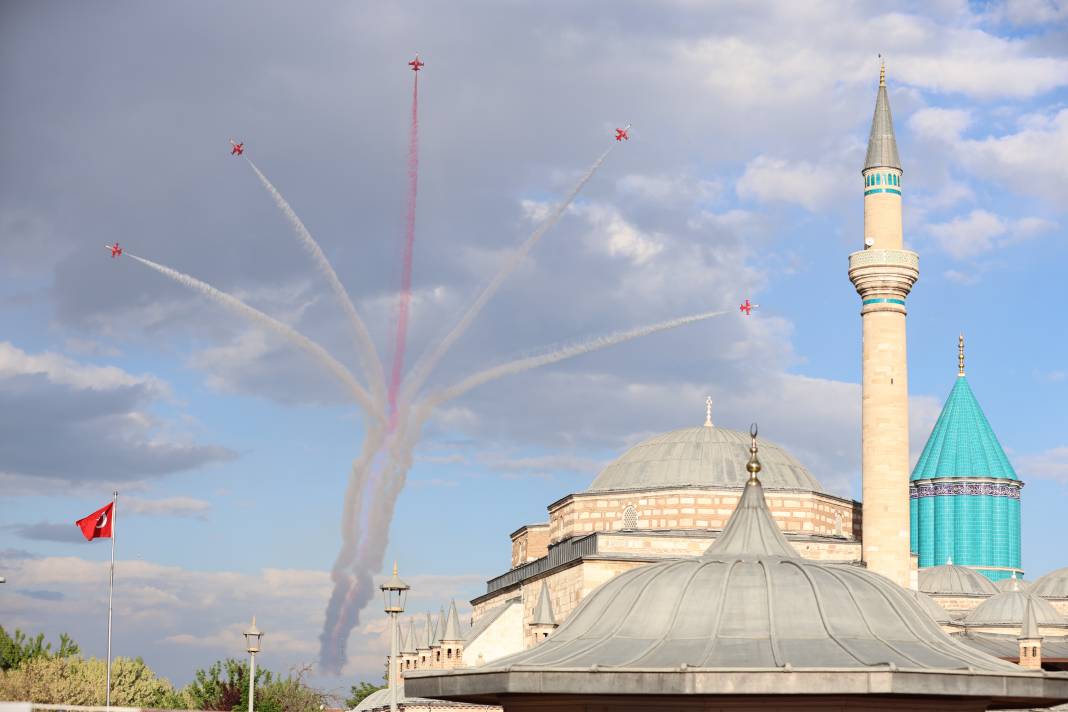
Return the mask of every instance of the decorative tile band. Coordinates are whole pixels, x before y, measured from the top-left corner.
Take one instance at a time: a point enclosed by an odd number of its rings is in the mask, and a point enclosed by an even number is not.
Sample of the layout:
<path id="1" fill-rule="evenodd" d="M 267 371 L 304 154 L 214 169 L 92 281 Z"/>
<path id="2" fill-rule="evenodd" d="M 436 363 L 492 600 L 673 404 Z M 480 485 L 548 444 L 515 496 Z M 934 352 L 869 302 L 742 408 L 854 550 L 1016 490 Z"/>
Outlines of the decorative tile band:
<path id="1" fill-rule="evenodd" d="M 900 299 L 890 298 L 871 298 L 863 300 L 862 304 L 865 305 L 880 303 L 890 303 L 899 305 L 904 306 L 906 301 Z"/>
<path id="2" fill-rule="evenodd" d="M 1000 497 L 1008 497 L 1014 499 L 1020 499 L 1020 487 L 1012 484 L 965 482 L 951 483 L 927 484 L 910 486 L 910 499 L 916 499 L 928 497 L 963 495 L 976 495 Z"/>
<path id="3" fill-rule="evenodd" d="M 865 190 L 864 195 L 867 196 L 872 194 L 881 193 L 891 193 L 900 196 L 902 192 L 898 189 L 892 188 L 876 188 Z"/>

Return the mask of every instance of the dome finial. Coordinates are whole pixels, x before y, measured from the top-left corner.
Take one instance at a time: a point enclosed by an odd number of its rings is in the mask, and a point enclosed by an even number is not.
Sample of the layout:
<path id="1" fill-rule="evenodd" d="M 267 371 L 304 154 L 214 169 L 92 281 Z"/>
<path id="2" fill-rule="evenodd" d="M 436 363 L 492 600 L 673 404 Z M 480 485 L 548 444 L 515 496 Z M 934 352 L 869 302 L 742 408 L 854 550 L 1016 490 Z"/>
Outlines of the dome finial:
<path id="1" fill-rule="evenodd" d="M 750 458 L 747 464 L 746 468 L 750 475 L 748 482 L 749 485 L 760 484 L 757 474 L 762 470 L 757 454 L 758 453 L 757 440 L 758 428 L 755 422 L 751 424 L 750 433 L 751 437 Z"/>
<path id="2" fill-rule="evenodd" d="M 952 555 L 948 556 L 947 557 L 946 565 L 948 566 L 952 566 L 953 564 Z"/>
<path id="3" fill-rule="evenodd" d="M 712 401 L 711 396 L 707 396 L 705 401 L 706 409 L 706 420 L 703 427 L 713 427 L 712 416 Z"/>
<path id="4" fill-rule="evenodd" d="M 879 52 L 880 66 L 880 73 L 879 86 L 884 87 L 886 86 L 885 75 L 885 60 Z"/>
<path id="5" fill-rule="evenodd" d="M 965 371 L 964 338 L 962 331 L 959 336 L 958 345 L 958 361 L 959 369 L 958 376 L 965 376 Z"/>

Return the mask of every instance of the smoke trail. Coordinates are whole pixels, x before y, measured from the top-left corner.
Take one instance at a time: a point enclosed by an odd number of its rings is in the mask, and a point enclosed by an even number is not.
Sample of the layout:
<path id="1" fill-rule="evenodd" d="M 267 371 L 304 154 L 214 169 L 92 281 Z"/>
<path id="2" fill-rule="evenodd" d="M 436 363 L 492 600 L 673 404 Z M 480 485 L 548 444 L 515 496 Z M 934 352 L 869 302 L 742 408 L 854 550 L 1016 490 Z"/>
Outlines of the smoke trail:
<path id="1" fill-rule="evenodd" d="M 388 394 L 389 406 L 391 417 L 396 413 L 397 396 L 402 376 L 408 326 L 411 290 L 418 182 L 418 153 L 419 145 L 418 122 L 418 96 L 419 74 L 416 70 L 414 80 L 409 134 L 408 171 L 409 186 L 407 200 L 407 209 L 401 283 L 391 377 Z"/>
<path id="2" fill-rule="evenodd" d="M 248 305 L 234 297 L 190 276 L 126 251 L 125 255 L 155 270 L 177 282 L 195 290 L 235 312 L 252 320 L 281 336 L 316 359 L 331 373 L 346 385 L 355 399 L 365 410 L 369 417 L 381 417 L 381 412 L 369 394 L 357 381 L 348 369 L 331 356 L 324 348 L 289 326 Z"/>
<path id="3" fill-rule="evenodd" d="M 559 220 L 586 184 L 594 175 L 612 151 L 611 145 L 591 166 L 573 189 L 551 214 L 508 259 L 491 281 L 478 296 L 475 301 L 457 324 L 435 348 L 420 358 L 410 374 L 404 386 L 404 397 L 409 400 L 413 399 L 438 363 L 450 349 L 455 341 L 463 334 L 506 279 L 540 240 Z"/>
<path id="4" fill-rule="evenodd" d="M 410 410 L 402 399 L 388 447 L 389 458 L 377 483 L 368 508 L 369 518 L 356 559 L 348 562 L 349 571 L 338 571 L 341 556 L 335 566 L 334 587 L 321 640 L 320 663 L 328 669 L 339 670 L 345 660 L 345 642 L 356 623 L 359 610 L 368 603 L 375 594 L 372 583 L 371 573 L 381 569 L 388 540 L 389 527 L 398 497 L 404 486 L 413 458 L 413 451 L 423 426 L 438 406 L 492 380 L 555 363 L 638 338 L 722 315 L 725 310 L 688 316 L 600 337 L 545 354 L 512 361 L 475 374 L 444 390 L 430 395 Z"/>
<path id="5" fill-rule="evenodd" d="M 245 156 L 246 160 L 264 186 L 271 195 L 278 207 L 290 222 L 302 246 L 311 256 L 333 291 L 338 302 L 348 318 L 355 337 L 357 352 L 361 366 L 369 381 L 369 386 L 377 402 L 384 398 L 384 373 L 374 343 L 365 323 L 359 315 L 347 291 L 340 282 L 335 271 L 319 245 L 286 200 L 249 157 Z"/>
<path id="6" fill-rule="evenodd" d="M 473 375 L 446 389 L 430 395 L 425 401 L 423 407 L 432 410 L 447 401 L 460 396 L 476 387 L 497 379 L 554 363 L 622 343 L 627 341 L 725 314 L 726 310 L 692 315 L 599 337 L 583 343 L 571 345 L 549 353 L 519 359 L 487 369 Z"/>

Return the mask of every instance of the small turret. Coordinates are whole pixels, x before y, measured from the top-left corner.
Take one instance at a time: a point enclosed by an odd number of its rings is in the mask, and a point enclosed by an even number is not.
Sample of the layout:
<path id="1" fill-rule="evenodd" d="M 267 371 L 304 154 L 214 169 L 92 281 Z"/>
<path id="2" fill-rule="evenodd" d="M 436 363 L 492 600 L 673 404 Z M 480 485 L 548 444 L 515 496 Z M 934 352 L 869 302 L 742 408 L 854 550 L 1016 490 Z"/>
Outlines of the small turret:
<path id="1" fill-rule="evenodd" d="M 550 635 L 558 626 L 552 607 L 550 595 L 547 582 L 543 580 L 536 605 L 529 626 L 533 639 L 532 644 L 536 644 Z"/>
<path id="2" fill-rule="evenodd" d="M 449 669 L 461 666 L 463 653 L 464 643 L 455 602 L 451 600 L 450 607 L 444 625 L 443 633 L 441 635 L 441 647 L 444 653 L 443 667 Z"/>
<path id="3" fill-rule="evenodd" d="M 1042 636 L 1040 635 L 1038 625 L 1031 598 L 1029 597 L 1027 603 L 1020 636 L 1018 640 L 1019 644 L 1019 665 L 1031 669 L 1041 669 L 1041 658 Z"/>

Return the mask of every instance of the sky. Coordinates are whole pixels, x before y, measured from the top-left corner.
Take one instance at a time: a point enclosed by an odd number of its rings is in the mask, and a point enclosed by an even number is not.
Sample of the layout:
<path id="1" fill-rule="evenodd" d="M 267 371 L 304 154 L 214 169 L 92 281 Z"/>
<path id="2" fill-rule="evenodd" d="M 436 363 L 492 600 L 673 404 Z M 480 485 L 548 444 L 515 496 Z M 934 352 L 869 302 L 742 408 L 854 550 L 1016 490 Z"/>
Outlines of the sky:
<path id="1" fill-rule="evenodd" d="M 509 280 L 438 370 L 431 386 L 444 386 L 483 367 L 631 327 L 722 308 L 726 315 L 483 386 L 440 410 L 427 426 L 391 528 L 387 558 L 413 587 L 407 609 L 418 613 L 472 598 L 510 565 L 509 532 L 547 518 L 546 505 L 589 484 L 599 468 L 648 435 L 703 423 L 705 396 L 712 396 L 715 423 L 739 430 L 758 420 L 762 435 L 788 448 L 833 494 L 860 497 L 860 302 L 846 275 L 847 255 L 862 248 L 862 163 L 883 53 L 904 174 L 905 240 L 922 261 L 908 316 L 912 451 L 916 458 L 956 377 L 957 333 L 966 334 L 968 380 L 1023 481 L 1023 559 L 1028 579 L 1067 564 L 1068 338 L 1063 327 L 1068 175 L 1068 4 L 1060 0 L 903 2 L 885 8 L 858 2 L 471 2 L 449 3 L 262 2 L 78 3 L 22 0 L 0 5 L 0 481 L 0 624 L 50 635 L 69 632 L 88 654 L 104 655 L 109 543 L 84 541 L 72 523 L 120 493 L 114 627 L 116 655 L 137 655 L 178 684 L 218 658 L 245 654 L 240 632 L 254 614 L 265 633 L 261 663 L 280 672 L 316 658 L 349 467 L 364 434 L 360 413 L 317 363 L 282 340 L 128 259 L 108 259 L 106 242 L 203 279 L 299 329 L 356 368 L 343 314 L 249 166 L 228 153 L 234 136 L 300 215 L 333 264 L 388 360 L 401 274 L 413 53 L 420 52 L 420 169 L 409 356 L 440 340 L 506 257 L 610 144 L 615 126 L 633 125 L 561 220 Z M 375 603 L 363 613 L 342 675 L 312 678 L 328 690 L 380 678 L 387 641 L 384 617 Z M 748 319 L 735 310 L 745 297 L 762 306 Z"/>

